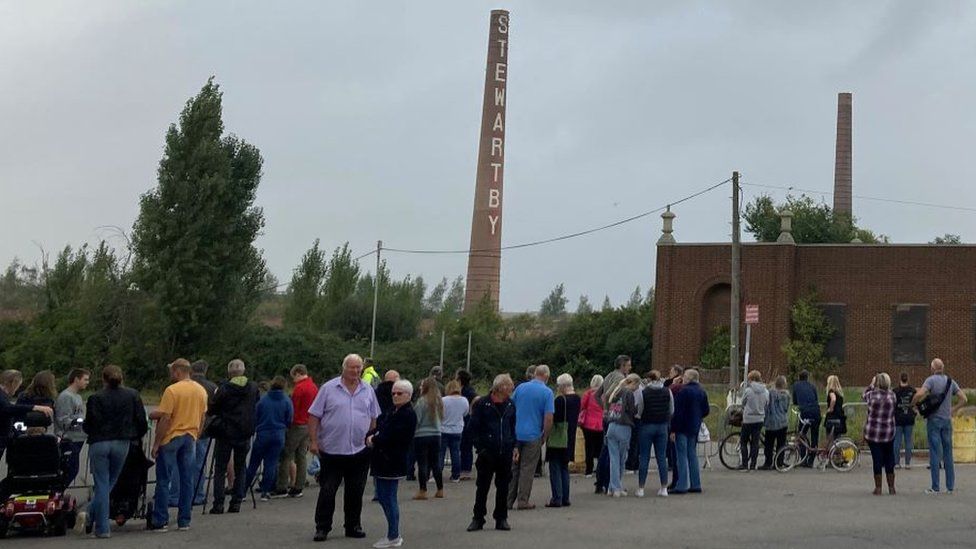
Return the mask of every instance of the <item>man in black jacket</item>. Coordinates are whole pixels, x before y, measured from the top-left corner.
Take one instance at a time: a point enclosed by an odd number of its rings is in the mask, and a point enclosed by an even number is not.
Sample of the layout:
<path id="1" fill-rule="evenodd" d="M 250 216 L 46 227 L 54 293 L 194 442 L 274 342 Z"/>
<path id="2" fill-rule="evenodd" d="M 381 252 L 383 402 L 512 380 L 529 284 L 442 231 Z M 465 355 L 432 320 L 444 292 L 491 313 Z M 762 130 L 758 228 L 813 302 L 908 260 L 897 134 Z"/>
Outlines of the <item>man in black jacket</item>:
<path id="1" fill-rule="evenodd" d="M 511 530 L 507 521 L 508 501 L 508 493 L 513 460 L 518 461 L 515 436 L 515 407 L 510 398 L 515 385 L 508 374 L 500 374 L 494 378 L 491 393 L 473 403 L 469 425 L 475 450 L 477 454 L 476 466 L 477 470 L 476 495 L 472 521 L 467 529 L 469 532 L 483 529 L 487 512 L 487 498 L 493 476 L 496 489 L 495 506 L 493 516 L 496 522 L 496 530 Z"/>
<path id="2" fill-rule="evenodd" d="M 193 475 L 196 492 L 193 502 L 193 506 L 202 506 L 206 504 L 205 483 L 205 462 L 213 441 L 205 434 L 196 441 L 195 460 Z M 213 407 L 213 401 L 217 388 L 215 383 L 207 379 L 207 373 L 209 366 L 208 362 L 204 360 L 197 360 L 191 364 L 191 379 L 202 386 L 208 394 L 208 408 Z M 171 500 L 178 500 L 178 484 L 173 482 Z"/>
<path id="3" fill-rule="evenodd" d="M 224 502 L 227 464 L 233 454 L 234 482 L 228 513 L 238 513 L 246 490 L 245 467 L 251 439 L 255 431 L 255 408 L 260 394 L 256 385 L 245 377 L 245 366 L 242 360 L 234 359 L 228 365 L 228 380 L 219 386 L 213 398 L 213 403 L 206 413 L 212 417 L 206 435 L 214 439 L 215 443 L 214 456 L 214 499 L 211 514 L 222 514 L 224 510 Z"/>

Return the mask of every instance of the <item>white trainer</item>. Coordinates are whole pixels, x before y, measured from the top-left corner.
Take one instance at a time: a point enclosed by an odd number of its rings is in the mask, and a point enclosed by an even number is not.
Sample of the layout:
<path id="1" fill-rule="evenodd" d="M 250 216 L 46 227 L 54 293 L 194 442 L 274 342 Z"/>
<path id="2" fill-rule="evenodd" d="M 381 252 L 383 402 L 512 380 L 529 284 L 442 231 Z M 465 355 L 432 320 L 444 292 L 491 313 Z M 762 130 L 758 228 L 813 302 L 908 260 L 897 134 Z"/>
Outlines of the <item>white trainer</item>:
<path id="1" fill-rule="evenodd" d="M 635 493 L 636 497 L 641 498 L 643 498 L 645 495 L 644 489 L 642 488 L 638 488 Z"/>

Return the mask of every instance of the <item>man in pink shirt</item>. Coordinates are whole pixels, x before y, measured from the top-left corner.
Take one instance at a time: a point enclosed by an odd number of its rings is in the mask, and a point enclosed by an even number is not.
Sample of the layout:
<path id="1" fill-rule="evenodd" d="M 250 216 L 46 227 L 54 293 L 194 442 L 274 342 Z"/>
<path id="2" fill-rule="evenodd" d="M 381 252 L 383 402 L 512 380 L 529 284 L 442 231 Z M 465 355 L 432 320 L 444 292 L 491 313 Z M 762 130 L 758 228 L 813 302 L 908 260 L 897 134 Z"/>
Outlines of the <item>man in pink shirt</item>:
<path id="1" fill-rule="evenodd" d="M 316 529 L 314 541 L 325 541 L 332 528 L 336 491 L 344 481 L 345 537 L 362 538 L 366 536 L 361 524 L 362 499 L 369 470 L 369 454 L 365 444 L 366 434 L 375 427 L 380 411 L 374 390 L 360 379 L 364 361 L 359 355 L 351 354 L 343 359 L 342 374 L 323 384 L 309 410 L 308 428 L 311 452 L 318 454 L 321 461 L 320 488 L 315 515 Z"/>

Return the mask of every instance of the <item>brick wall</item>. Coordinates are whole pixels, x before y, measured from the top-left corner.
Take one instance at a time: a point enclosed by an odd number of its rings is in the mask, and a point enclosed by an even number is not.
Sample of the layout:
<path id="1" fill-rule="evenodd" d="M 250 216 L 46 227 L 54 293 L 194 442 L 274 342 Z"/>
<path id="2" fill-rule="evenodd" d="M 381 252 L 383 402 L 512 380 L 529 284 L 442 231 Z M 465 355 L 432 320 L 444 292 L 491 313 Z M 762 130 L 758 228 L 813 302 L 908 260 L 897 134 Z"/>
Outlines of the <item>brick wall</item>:
<path id="1" fill-rule="evenodd" d="M 742 245 L 742 304 L 759 304 L 761 323 L 753 328 L 751 366 L 769 375 L 786 372 L 785 358 L 780 349 L 790 337 L 789 309 L 797 297 L 812 287 L 817 290 L 820 302 L 846 304 L 846 361 L 837 372 L 845 385 L 865 385 L 875 371 L 887 371 L 894 376 L 907 370 L 917 384 L 928 372 L 927 361 L 936 356 L 945 359 L 950 375 L 969 386 L 976 386 L 976 246 L 892 245 L 803 245 L 756 243 Z M 681 244 L 658 246 L 656 285 L 653 366 L 661 370 L 672 364 L 697 364 L 700 355 L 704 296 L 714 284 L 728 283 L 731 257 L 729 244 Z M 926 338 L 926 362 L 909 365 L 892 363 L 892 318 L 896 304 L 928 304 L 929 308 Z M 740 347 L 744 349 L 744 328 Z"/>

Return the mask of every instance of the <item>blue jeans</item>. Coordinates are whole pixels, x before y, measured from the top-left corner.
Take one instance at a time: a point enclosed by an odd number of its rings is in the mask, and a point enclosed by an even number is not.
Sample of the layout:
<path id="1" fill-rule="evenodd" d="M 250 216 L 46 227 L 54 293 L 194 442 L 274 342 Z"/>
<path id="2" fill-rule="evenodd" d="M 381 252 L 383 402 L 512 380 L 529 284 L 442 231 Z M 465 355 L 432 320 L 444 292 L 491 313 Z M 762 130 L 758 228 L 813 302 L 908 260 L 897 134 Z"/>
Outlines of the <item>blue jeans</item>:
<path id="1" fill-rule="evenodd" d="M 639 447 L 639 465 L 638 474 L 640 487 L 644 487 L 647 479 L 651 449 L 653 445 L 656 460 L 660 483 L 662 487 L 668 485 L 667 447 L 669 424 L 665 423 L 653 423 L 640 425 L 638 433 Z"/>
<path id="2" fill-rule="evenodd" d="M 441 444 L 439 456 L 439 468 L 443 469 L 445 462 L 445 457 L 448 450 L 450 451 L 451 461 L 451 480 L 456 480 L 460 478 L 460 474 L 462 470 L 462 465 L 460 453 L 462 434 L 457 434 L 441 433 Z"/>
<path id="3" fill-rule="evenodd" d="M 167 466 L 169 483 L 167 489 L 164 485 L 164 489 L 168 490 L 168 503 L 169 507 L 176 508 L 178 507 L 180 488 L 180 478 L 178 468 L 175 461 L 171 461 Z M 157 487 L 163 486 L 159 484 L 157 477 Z"/>
<path id="4" fill-rule="evenodd" d="M 558 459 L 556 459 L 548 462 L 549 475 L 551 491 L 551 503 L 555 505 L 570 505 L 570 489 L 568 464 Z"/>
<path id="5" fill-rule="evenodd" d="M 397 498 L 399 479 L 383 479 L 374 477 L 376 488 L 376 496 L 384 512 L 388 524 L 387 539 L 393 540 L 399 537 L 399 510 Z"/>
<path id="6" fill-rule="evenodd" d="M 927 421 L 927 435 L 929 446 L 929 457 L 931 480 L 931 489 L 936 491 L 940 490 L 940 463 L 944 466 L 946 475 L 946 489 L 950 491 L 954 490 L 954 467 L 952 447 L 952 421 L 937 417 L 929 417 Z"/>
<path id="7" fill-rule="evenodd" d="M 913 448 L 913 434 L 914 424 L 895 427 L 894 450 L 895 463 L 898 464 L 901 460 L 899 455 L 903 445 L 904 447 L 904 460 L 905 464 L 910 466 Z"/>
<path id="8" fill-rule="evenodd" d="M 90 517 L 89 522 L 94 521 L 94 530 L 96 534 L 110 534 L 109 515 L 109 496 L 119 477 L 128 454 L 130 443 L 126 440 L 111 440 L 92 443 L 89 448 L 89 461 L 94 483 L 94 489 L 92 499 L 88 510 Z"/>
<path id="9" fill-rule="evenodd" d="M 277 480 L 277 473 L 279 457 L 285 445 L 285 430 L 278 431 L 259 431 L 254 440 L 246 473 L 246 486 L 251 487 L 259 466 L 263 463 L 262 479 L 259 491 L 263 494 L 271 493 L 275 488 Z"/>
<path id="10" fill-rule="evenodd" d="M 167 524 L 169 519 L 168 508 L 169 493 L 165 487 L 170 486 L 169 470 L 170 464 L 175 463 L 179 476 L 179 494 L 177 523 L 179 527 L 189 526 L 191 519 L 194 483 L 192 472 L 195 462 L 195 440 L 190 434 L 178 436 L 159 448 L 156 464 L 157 486 L 154 496 L 153 524 L 158 527 Z"/>
<path id="11" fill-rule="evenodd" d="M 609 476 L 608 491 L 612 493 L 622 490 L 621 483 L 621 476 L 624 470 L 629 448 L 632 428 L 629 426 L 616 423 L 611 423 L 608 428 L 606 437 L 609 457 L 609 466 L 610 472 Z"/>
<path id="12" fill-rule="evenodd" d="M 205 462 L 211 443 L 211 438 L 201 438 L 196 441 L 195 460 L 192 475 L 196 493 L 193 501 L 193 505 L 198 506 L 206 505 L 206 481 Z M 174 499 L 178 500 L 178 496 Z"/>
<path id="13" fill-rule="evenodd" d="M 688 435 L 677 433 L 675 435 L 676 457 L 679 479 L 675 491 L 681 493 L 691 490 L 701 491 L 700 468 L 697 453 L 697 435 Z"/>

